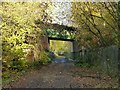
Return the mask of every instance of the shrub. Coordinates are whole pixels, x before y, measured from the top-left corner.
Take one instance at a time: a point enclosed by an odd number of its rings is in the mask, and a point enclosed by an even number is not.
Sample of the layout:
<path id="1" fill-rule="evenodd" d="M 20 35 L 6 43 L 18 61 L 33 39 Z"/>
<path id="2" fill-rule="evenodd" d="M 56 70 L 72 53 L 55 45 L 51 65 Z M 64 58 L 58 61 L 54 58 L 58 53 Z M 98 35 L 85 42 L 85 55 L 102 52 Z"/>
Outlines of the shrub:
<path id="1" fill-rule="evenodd" d="M 51 58 L 50 57 L 49 52 L 41 51 L 40 54 L 40 62 L 44 64 L 49 64 L 47 63 L 51 62 Z"/>
<path id="2" fill-rule="evenodd" d="M 24 47 L 20 46 L 17 46 L 16 44 L 16 46 L 12 48 L 9 50 L 5 49 L 6 46 L 5 45 L 3 51 L 4 49 L 3 57 L 2 66 L 3 72 L 9 70 L 16 70 L 20 71 L 23 70 L 28 67 L 27 62 L 25 59 L 25 51 L 24 53 L 22 48 Z"/>
<path id="3" fill-rule="evenodd" d="M 39 61 L 35 61 L 31 63 L 29 63 L 29 67 L 33 68 L 34 69 L 39 69 L 43 64 L 43 63 Z"/>
<path id="4" fill-rule="evenodd" d="M 24 60 L 15 60 L 11 63 L 11 67 L 9 67 L 13 70 L 21 71 L 27 69 L 28 68 L 28 64 L 26 60 L 22 59 Z"/>
<path id="5" fill-rule="evenodd" d="M 76 66 L 85 67 L 90 67 L 91 65 L 84 60 L 79 59 L 79 61 L 78 59 L 75 63 Z"/>

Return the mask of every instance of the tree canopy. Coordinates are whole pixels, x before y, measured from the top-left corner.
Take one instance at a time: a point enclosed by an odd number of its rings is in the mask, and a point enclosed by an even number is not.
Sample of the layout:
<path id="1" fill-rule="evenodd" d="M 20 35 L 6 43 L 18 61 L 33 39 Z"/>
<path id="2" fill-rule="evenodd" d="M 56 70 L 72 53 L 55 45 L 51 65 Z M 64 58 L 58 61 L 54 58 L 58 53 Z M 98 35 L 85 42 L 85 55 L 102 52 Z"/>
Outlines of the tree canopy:
<path id="1" fill-rule="evenodd" d="M 119 12 L 118 3 L 116 2 L 76 2 L 62 3 L 56 2 L 60 5 L 56 5 L 56 3 L 52 2 L 44 3 L 43 1 L 42 3 L 36 2 L 1 2 L 0 5 L 0 13 L 2 17 L 2 38 L 3 56 L 3 60 L 5 63 L 14 60 L 25 60 L 24 56 L 25 54 L 23 49 L 28 48 L 29 48 L 33 49 L 36 59 L 40 59 L 42 54 L 40 54 L 42 49 L 42 44 L 41 46 L 40 41 L 41 35 L 44 35 L 45 30 L 47 30 L 47 34 L 51 36 L 63 37 L 68 38 L 70 37 L 76 39 L 80 47 L 83 46 L 87 48 L 91 48 L 107 46 L 115 44 L 115 45 L 119 45 L 119 41 L 120 33 L 118 29 L 118 23 L 119 19 L 118 14 L 119 16 L 118 10 Z M 54 26 L 55 20 L 56 17 L 57 21 L 61 21 L 63 19 L 69 23 L 73 25 L 72 26 L 76 28 L 76 30 L 74 34 L 72 33 L 66 34 L 67 32 L 64 25 L 61 25 L 67 23 L 62 23 L 58 26 L 64 27 L 61 32 L 59 28 L 59 27 Z M 53 29 L 49 27 L 44 23 L 51 23 L 51 27 L 55 27 Z M 52 29 L 58 30 L 58 32 L 57 32 Z M 68 15 L 67 12 L 71 12 Z M 58 11 L 55 10 L 56 7 Z M 54 14 L 59 14 L 57 15 L 52 15 Z M 38 22 L 43 22 L 42 24 Z M 45 29 L 42 27 L 46 27 L 46 29 Z M 55 12 L 59 12 L 57 13 L 53 13 Z M 51 7 L 53 6 L 54 8 Z"/>
<path id="2" fill-rule="evenodd" d="M 118 10 L 117 4 L 119 3 L 115 2 L 84 2 L 73 2 L 72 5 L 73 9 L 72 9 L 74 21 L 78 26 L 78 30 L 76 34 L 77 34 L 77 40 L 79 41 L 80 45 L 82 45 L 86 47 L 107 46 L 120 43 L 119 42 L 118 39 L 119 34 L 118 27 L 118 13 L 117 8 Z"/>
<path id="3" fill-rule="evenodd" d="M 40 56 L 38 56 L 40 51 L 38 50 L 41 50 L 37 48 L 42 48 L 42 46 L 40 45 L 38 45 L 38 43 L 40 40 L 42 30 L 41 29 L 36 27 L 35 21 L 39 19 L 42 20 L 44 19 L 45 10 L 47 9 L 47 4 L 36 2 L 38 3 L 28 2 L 1 2 L 0 5 L 0 13 L 2 17 L 2 42 L 3 54 L 2 52 L 3 68 L 7 64 L 5 63 L 9 63 L 7 67 L 10 67 L 10 63 L 12 63 L 12 61 L 20 60 L 24 60 L 25 62 L 25 54 L 24 49 L 26 48 L 30 48 L 34 49 L 35 55 L 34 55 L 38 60 Z"/>

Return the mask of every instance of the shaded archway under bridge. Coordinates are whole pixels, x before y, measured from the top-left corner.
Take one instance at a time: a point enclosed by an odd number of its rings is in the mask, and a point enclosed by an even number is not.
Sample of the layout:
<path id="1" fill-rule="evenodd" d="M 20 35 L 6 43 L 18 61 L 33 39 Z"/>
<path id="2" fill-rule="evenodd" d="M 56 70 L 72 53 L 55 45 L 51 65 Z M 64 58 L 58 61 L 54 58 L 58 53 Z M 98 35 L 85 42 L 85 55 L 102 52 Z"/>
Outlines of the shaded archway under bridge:
<path id="1" fill-rule="evenodd" d="M 39 21 L 36 22 L 37 27 L 40 27 L 44 32 L 44 34 L 41 39 L 43 47 L 44 47 L 44 49 L 50 50 L 50 41 L 56 41 L 54 40 L 59 41 L 69 42 L 70 43 L 72 48 L 70 52 L 71 54 L 71 58 L 73 58 L 74 59 L 76 55 L 75 56 L 75 52 L 78 52 L 79 49 L 77 41 L 75 40 L 76 32 L 76 28 L 74 27 L 62 25 L 56 24 L 47 23 Z"/>
<path id="2" fill-rule="evenodd" d="M 49 49 L 51 51 L 55 53 L 55 55 L 60 56 L 58 57 L 63 57 L 71 59 L 73 59 L 74 55 L 73 56 L 74 52 L 73 54 L 74 50 L 73 48 L 75 47 L 73 47 L 74 43 L 74 40 L 72 39 L 68 39 L 58 38 L 48 37 Z"/>

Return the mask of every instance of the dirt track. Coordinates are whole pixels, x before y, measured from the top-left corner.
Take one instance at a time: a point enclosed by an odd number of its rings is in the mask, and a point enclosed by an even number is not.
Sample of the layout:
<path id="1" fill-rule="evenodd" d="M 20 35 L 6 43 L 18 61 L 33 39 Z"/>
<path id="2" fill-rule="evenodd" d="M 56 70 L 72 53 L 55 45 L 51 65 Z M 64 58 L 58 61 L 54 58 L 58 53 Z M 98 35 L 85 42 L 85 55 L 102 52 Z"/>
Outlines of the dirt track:
<path id="1" fill-rule="evenodd" d="M 100 88 L 109 87 L 113 87 L 113 81 L 109 78 L 102 78 L 100 79 L 96 73 L 87 69 L 83 68 L 80 68 L 73 65 L 73 63 L 53 63 L 47 66 L 45 66 L 38 70 L 32 70 L 32 71 L 27 73 L 26 75 L 21 77 L 18 81 L 12 83 L 4 87 L 11 88 Z"/>

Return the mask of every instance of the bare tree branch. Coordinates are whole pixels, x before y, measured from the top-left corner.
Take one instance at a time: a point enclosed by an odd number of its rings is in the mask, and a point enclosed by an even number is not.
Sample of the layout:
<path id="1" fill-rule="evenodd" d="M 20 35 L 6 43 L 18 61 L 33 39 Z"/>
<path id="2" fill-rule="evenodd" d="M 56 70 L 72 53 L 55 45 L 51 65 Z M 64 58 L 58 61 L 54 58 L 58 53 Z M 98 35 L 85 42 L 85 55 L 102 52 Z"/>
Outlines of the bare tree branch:
<path id="1" fill-rule="evenodd" d="M 116 16 L 115 18 L 114 13 L 111 13 L 110 9 L 108 7 L 105 2 L 102 4 L 105 8 L 106 8 L 109 13 L 113 18 L 116 22 L 117 21 Z"/>

